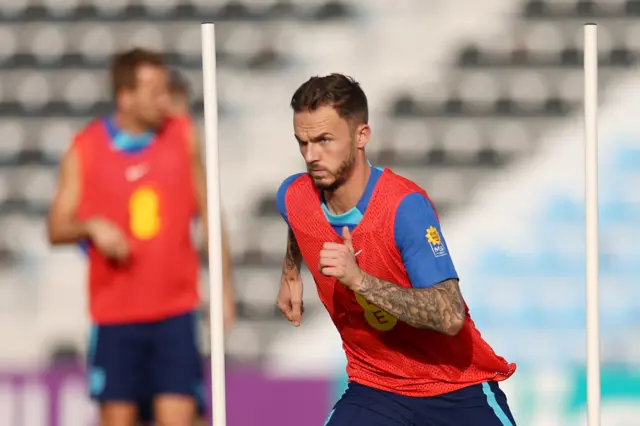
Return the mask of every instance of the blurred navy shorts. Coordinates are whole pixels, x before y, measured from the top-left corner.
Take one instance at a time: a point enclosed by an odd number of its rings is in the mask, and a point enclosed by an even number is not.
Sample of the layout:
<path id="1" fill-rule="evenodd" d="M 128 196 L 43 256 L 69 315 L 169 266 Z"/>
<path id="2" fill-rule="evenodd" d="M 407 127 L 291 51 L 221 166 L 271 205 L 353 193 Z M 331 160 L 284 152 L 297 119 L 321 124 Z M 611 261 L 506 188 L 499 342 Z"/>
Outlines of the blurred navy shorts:
<path id="1" fill-rule="evenodd" d="M 119 401 L 137 403 L 141 404 L 141 413 L 147 417 L 151 415 L 151 407 L 153 398 L 158 395 L 167 394 L 191 396 L 195 398 L 199 406 L 203 406 L 204 385 L 202 360 L 197 343 L 197 317 L 194 311 L 156 322 L 115 325 L 93 326 L 88 354 L 88 384 L 91 398 L 99 402 Z"/>

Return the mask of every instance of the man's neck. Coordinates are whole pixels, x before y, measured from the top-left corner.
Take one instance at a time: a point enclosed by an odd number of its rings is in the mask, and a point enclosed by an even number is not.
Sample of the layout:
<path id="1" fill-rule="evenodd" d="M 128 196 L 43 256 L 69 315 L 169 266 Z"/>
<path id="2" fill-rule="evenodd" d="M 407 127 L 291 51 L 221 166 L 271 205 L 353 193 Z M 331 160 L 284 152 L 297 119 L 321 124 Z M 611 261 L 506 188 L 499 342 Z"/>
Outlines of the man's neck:
<path id="1" fill-rule="evenodd" d="M 331 213 L 337 215 L 345 213 L 355 207 L 362 197 L 366 189 L 371 172 L 371 168 L 364 157 L 356 159 L 356 165 L 351 175 L 344 184 L 334 191 L 324 193 L 324 198 L 325 204 Z"/>
<path id="2" fill-rule="evenodd" d="M 119 112 L 114 113 L 114 120 L 116 125 L 118 129 L 133 135 L 137 135 L 145 133 L 150 130 L 126 114 Z"/>

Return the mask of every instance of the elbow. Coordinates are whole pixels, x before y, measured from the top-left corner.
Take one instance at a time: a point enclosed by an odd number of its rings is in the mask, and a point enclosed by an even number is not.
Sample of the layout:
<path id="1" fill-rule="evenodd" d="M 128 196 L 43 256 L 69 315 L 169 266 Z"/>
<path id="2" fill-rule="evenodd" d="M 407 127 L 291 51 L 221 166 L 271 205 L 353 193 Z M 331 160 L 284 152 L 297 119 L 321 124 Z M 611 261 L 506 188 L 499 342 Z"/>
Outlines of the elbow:
<path id="1" fill-rule="evenodd" d="M 46 234 L 47 240 L 50 245 L 59 245 L 65 242 L 62 237 L 61 233 L 57 224 L 48 221 L 46 227 Z"/>
<path id="2" fill-rule="evenodd" d="M 50 228 L 48 228 L 47 231 L 47 240 L 50 245 L 58 245 L 61 243 L 60 239 L 54 231 Z"/>
<path id="3" fill-rule="evenodd" d="M 453 337 L 457 336 L 464 326 L 465 320 L 465 316 L 464 312 L 460 315 L 456 315 L 455 318 L 448 322 L 448 324 L 443 329 L 443 333 L 448 336 Z"/>
<path id="4" fill-rule="evenodd" d="M 443 330 L 444 334 L 450 337 L 454 337 L 458 335 L 458 333 L 462 330 L 463 326 L 463 322 L 455 322 L 450 325 Z"/>
<path id="5" fill-rule="evenodd" d="M 47 241 L 50 245 L 54 245 L 58 243 L 57 234 L 56 236 L 55 230 L 50 223 L 47 223 L 46 229 L 46 233 Z"/>

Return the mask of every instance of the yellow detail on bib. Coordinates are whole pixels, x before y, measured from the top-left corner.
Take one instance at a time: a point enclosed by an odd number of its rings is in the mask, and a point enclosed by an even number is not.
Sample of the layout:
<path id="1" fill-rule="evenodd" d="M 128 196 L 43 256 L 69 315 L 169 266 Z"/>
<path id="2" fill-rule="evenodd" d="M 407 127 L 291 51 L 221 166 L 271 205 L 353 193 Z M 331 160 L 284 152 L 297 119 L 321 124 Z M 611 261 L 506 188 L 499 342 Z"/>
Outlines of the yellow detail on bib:
<path id="1" fill-rule="evenodd" d="M 356 293 L 355 295 L 356 299 L 365 312 L 365 318 L 369 324 L 375 329 L 379 331 L 389 331 L 395 327 L 398 321 L 398 319 L 373 304 L 369 303 L 364 297 Z"/>
<path id="2" fill-rule="evenodd" d="M 154 237 L 158 234 L 160 228 L 159 199 L 158 193 L 152 188 L 144 186 L 135 190 L 132 194 L 129 201 L 130 228 L 134 236 L 141 240 L 148 240 Z"/>

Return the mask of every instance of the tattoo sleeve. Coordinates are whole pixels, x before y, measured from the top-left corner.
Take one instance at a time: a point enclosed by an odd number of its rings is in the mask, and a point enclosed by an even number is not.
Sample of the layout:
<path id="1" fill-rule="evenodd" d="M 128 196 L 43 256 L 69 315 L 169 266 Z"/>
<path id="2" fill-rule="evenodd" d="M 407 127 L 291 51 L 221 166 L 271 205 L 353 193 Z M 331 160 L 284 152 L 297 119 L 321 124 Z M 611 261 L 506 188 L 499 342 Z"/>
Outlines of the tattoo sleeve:
<path id="1" fill-rule="evenodd" d="M 288 234 L 287 245 L 287 249 L 285 257 L 283 264 L 283 274 L 288 277 L 296 278 L 300 275 L 300 271 L 302 262 L 302 256 L 297 242 L 293 232 L 289 227 Z"/>
<path id="2" fill-rule="evenodd" d="M 403 288 L 365 273 L 358 293 L 371 303 L 409 325 L 419 328 L 432 330 L 453 336 L 461 329 L 465 318 L 465 307 L 460 291 L 457 279 L 450 279 L 424 289 Z"/>

